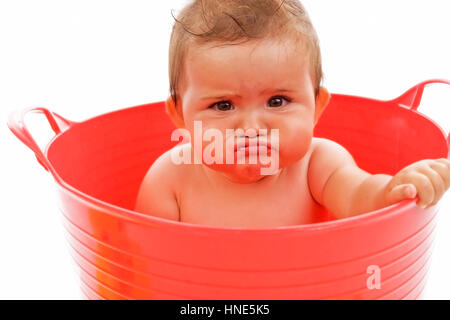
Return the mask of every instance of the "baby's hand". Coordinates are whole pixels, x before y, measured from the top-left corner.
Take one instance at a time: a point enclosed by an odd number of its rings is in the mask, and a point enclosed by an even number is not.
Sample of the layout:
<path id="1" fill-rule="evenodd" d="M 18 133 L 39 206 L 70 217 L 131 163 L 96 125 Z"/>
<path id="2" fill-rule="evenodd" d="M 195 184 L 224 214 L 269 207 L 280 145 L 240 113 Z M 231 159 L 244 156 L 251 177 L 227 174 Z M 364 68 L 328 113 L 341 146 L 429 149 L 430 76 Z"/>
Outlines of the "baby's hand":
<path id="1" fill-rule="evenodd" d="M 385 193 L 384 198 L 388 205 L 396 203 L 402 200 L 415 198 L 417 194 L 419 198 L 418 203 L 419 207 L 426 208 L 434 205 L 439 201 L 450 186 L 450 160 L 444 159 L 421 160 L 406 167 L 400 171 L 394 176 L 385 189 Z"/>

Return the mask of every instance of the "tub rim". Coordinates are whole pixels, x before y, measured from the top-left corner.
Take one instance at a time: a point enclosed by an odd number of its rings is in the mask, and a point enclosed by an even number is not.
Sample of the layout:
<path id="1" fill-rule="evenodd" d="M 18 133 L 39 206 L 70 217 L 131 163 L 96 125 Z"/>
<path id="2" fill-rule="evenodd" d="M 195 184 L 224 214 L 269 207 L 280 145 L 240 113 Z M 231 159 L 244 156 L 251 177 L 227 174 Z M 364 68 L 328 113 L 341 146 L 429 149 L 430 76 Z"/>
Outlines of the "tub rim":
<path id="1" fill-rule="evenodd" d="M 425 212 L 430 210 L 435 211 L 439 210 L 439 202 L 434 206 L 424 210 L 416 205 L 416 199 L 406 199 L 386 207 L 354 216 L 341 219 L 302 225 L 259 228 L 233 227 L 221 227 L 195 224 L 187 222 L 177 221 L 166 219 L 144 214 L 136 211 L 118 206 L 96 198 L 75 188 L 61 178 L 52 165 L 51 172 L 57 185 L 62 190 L 72 197 L 75 197 L 86 205 L 91 207 L 93 206 L 100 210 L 104 213 L 118 217 L 132 222 L 154 227 L 158 226 L 166 228 L 185 229 L 186 231 L 207 232 L 237 233 L 266 234 L 287 233 L 296 231 L 313 232 L 327 230 L 355 228 L 370 223 L 390 218 L 396 215 L 411 211 L 413 207 L 418 210 Z M 88 122 L 97 120 L 98 118 L 125 111 L 130 109 L 146 107 L 165 103 L 165 101 L 157 101 L 155 102 L 147 103 L 114 110 L 109 112 L 94 116 L 79 122 L 74 122 L 72 126 L 56 135 L 49 141 L 44 150 L 44 155 L 48 160 L 48 152 L 53 142 L 66 132 L 74 127 Z M 432 119 L 418 111 L 396 103 L 392 100 L 383 100 L 345 94 L 335 93 L 331 93 L 334 97 L 350 99 L 360 99 L 369 100 L 385 104 L 394 104 L 405 112 L 411 112 L 421 117 L 430 122 L 439 129 L 445 139 L 446 135 L 442 127 Z M 450 158 L 450 149 L 448 146 L 448 153 Z"/>

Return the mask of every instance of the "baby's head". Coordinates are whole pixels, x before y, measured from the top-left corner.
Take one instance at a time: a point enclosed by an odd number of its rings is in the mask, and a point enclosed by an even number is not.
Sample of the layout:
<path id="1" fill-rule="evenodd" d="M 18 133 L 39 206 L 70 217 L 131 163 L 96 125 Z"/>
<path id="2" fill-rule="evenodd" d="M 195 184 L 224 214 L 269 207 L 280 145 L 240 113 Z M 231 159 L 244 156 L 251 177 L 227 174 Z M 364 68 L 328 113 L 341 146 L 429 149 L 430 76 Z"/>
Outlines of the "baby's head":
<path id="1" fill-rule="evenodd" d="M 329 94 L 321 85 L 322 73 L 320 50 L 316 33 L 302 5 L 296 0 L 194 0 L 179 13 L 172 31 L 169 50 L 170 96 L 166 103 L 166 111 L 177 126 L 188 130 L 194 137 L 194 121 L 201 121 L 203 132 L 211 128 L 217 129 L 225 135 L 226 129 L 253 129 L 257 134 L 253 137 L 247 134 L 241 137 L 255 138 L 262 129 L 266 129 L 268 139 L 272 129 L 279 129 L 279 167 L 283 168 L 302 158 L 307 152 L 311 142 L 314 126 L 328 102 Z M 222 165 L 211 164 L 209 168 L 226 173 L 238 181 L 252 181 L 258 178 L 257 170 L 261 165 Z"/>

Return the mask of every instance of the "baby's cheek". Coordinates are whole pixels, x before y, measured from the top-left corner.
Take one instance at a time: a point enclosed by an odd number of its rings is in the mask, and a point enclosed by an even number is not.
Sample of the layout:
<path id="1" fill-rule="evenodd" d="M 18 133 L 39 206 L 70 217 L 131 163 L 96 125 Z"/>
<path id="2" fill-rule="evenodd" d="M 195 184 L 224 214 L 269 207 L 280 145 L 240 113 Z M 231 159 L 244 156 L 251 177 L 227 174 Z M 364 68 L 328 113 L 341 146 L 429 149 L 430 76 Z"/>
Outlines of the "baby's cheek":
<path id="1" fill-rule="evenodd" d="M 297 130 L 287 131 L 283 130 L 280 134 L 279 150 L 280 158 L 280 164 L 290 164 L 299 160 L 304 157 L 309 150 L 311 143 L 313 134 L 307 130 L 301 130 L 297 128 Z"/>

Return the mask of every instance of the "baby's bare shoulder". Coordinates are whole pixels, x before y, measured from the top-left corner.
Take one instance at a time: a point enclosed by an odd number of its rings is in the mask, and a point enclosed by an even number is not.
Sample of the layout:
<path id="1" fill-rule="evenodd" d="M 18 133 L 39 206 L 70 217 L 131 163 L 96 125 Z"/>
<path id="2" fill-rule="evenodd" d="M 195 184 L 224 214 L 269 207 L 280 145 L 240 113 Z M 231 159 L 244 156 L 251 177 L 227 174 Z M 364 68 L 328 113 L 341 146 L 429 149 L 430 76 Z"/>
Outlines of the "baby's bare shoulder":
<path id="1" fill-rule="evenodd" d="M 156 159 L 149 169 L 144 179 L 145 180 L 157 181 L 158 185 L 160 183 L 176 192 L 176 189 L 179 184 L 188 177 L 192 166 L 189 165 L 189 161 L 186 163 L 180 160 L 183 154 L 190 154 L 190 144 L 181 144 L 173 147 L 165 152 Z"/>
<path id="2" fill-rule="evenodd" d="M 329 148 L 333 146 L 334 145 L 338 145 L 337 143 L 329 139 L 325 138 L 313 137 L 312 140 L 311 146 L 313 150 L 313 151 L 318 148 Z"/>
<path id="3" fill-rule="evenodd" d="M 152 164 L 147 172 L 146 177 L 152 177 L 156 180 L 158 178 L 165 181 L 166 183 L 171 181 L 175 177 L 178 172 L 178 167 L 172 160 L 172 152 L 180 147 L 177 146 L 168 150 L 159 156 Z"/>
<path id="4" fill-rule="evenodd" d="M 154 161 L 145 175 L 140 186 L 136 203 L 135 210 L 139 212 L 151 215 L 174 220 L 179 220 L 179 211 L 177 199 L 178 192 L 177 187 L 183 179 L 183 174 L 182 165 L 177 165 L 173 160 L 172 153 L 184 148 L 184 146 L 177 146 L 165 152 Z"/>
<path id="5" fill-rule="evenodd" d="M 345 147 L 334 141 L 329 139 L 323 138 L 318 138 L 314 137 L 311 145 L 311 149 L 310 168 L 314 167 L 318 169 L 317 172 L 323 172 L 324 169 L 333 169 L 343 163 L 355 163 L 352 156 Z"/>
<path id="6" fill-rule="evenodd" d="M 326 138 L 322 138 L 314 137 L 312 140 L 311 146 L 312 152 L 312 157 L 316 154 L 320 154 L 329 152 L 338 153 L 348 153 L 348 152 L 343 146 L 336 142 L 332 140 Z"/>
<path id="7" fill-rule="evenodd" d="M 314 138 L 312 144 L 312 152 L 309 165 L 308 178 L 310 189 L 313 196 L 319 203 L 322 203 L 322 191 L 329 178 L 333 173 L 336 170 L 344 165 L 352 164 L 356 166 L 353 158 L 349 152 L 341 145 L 331 140 L 324 138 Z"/>

